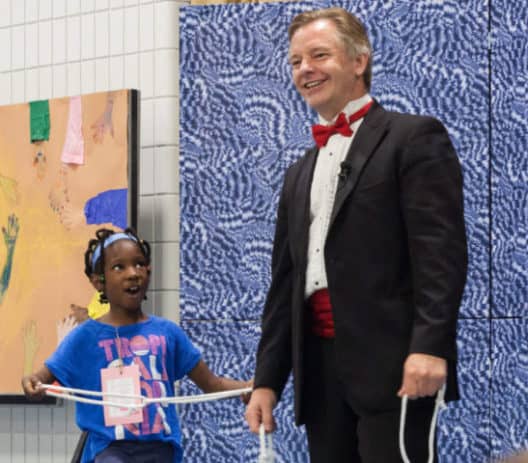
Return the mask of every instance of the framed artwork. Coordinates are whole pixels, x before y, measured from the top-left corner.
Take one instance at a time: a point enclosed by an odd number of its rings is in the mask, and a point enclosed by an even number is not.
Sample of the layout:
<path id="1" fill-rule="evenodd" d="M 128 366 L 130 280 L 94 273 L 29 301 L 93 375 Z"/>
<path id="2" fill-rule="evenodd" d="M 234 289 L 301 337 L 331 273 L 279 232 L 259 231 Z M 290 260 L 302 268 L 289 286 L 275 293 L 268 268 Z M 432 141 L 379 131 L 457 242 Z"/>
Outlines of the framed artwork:
<path id="1" fill-rule="evenodd" d="M 137 90 L 120 90 L 79 96 L 59 98 L 0 107 L 0 320 L 0 362 L 4 368 L 0 379 L 0 403 L 24 402 L 20 381 L 22 376 L 36 370 L 53 351 L 62 337 L 73 327 L 70 314 L 88 307 L 95 298 L 95 292 L 84 273 L 84 253 L 97 228 L 123 228 L 137 223 L 138 154 L 139 138 L 139 94 Z"/>

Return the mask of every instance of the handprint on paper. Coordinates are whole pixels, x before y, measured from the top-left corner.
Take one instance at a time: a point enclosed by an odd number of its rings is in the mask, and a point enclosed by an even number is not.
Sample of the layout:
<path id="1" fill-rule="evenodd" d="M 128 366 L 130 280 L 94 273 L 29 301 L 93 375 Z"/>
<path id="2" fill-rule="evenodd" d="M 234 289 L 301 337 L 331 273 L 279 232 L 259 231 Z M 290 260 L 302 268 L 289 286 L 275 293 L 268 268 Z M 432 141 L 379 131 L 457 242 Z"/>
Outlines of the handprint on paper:
<path id="1" fill-rule="evenodd" d="M 9 285 L 11 275 L 14 252 L 16 242 L 18 235 L 19 227 L 18 218 L 12 213 L 8 218 L 7 228 L 2 225 L 2 232 L 6 249 L 6 259 L 0 281 L 0 306 Z"/>
<path id="2" fill-rule="evenodd" d="M 85 215 L 83 210 L 75 207 L 69 202 L 64 204 L 62 210 L 59 214 L 61 219 L 61 223 L 63 224 L 66 229 L 70 230 L 77 227 L 81 225 L 85 225 L 86 223 Z"/>
<path id="3" fill-rule="evenodd" d="M 78 323 L 73 315 L 70 315 L 57 322 L 57 345 L 59 345 L 69 332 L 70 333 L 78 324 Z"/>
<path id="4" fill-rule="evenodd" d="M 0 191 L 2 191 L 4 195 L 11 205 L 17 204 L 19 199 L 18 184 L 14 179 L 4 176 L 0 174 Z"/>
<path id="5" fill-rule="evenodd" d="M 62 216 L 64 209 L 68 206 L 70 201 L 69 197 L 68 182 L 68 170 L 67 166 L 63 164 L 60 169 L 57 178 L 53 187 L 48 196 L 49 202 L 51 208 L 59 217 L 62 223 Z"/>
<path id="6" fill-rule="evenodd" d="M 32 373 L 34 368 L 34 360 L 37 352 L 40 345 L 40 341 L 37 337 L 37 328 L 35 320 L 29 320 L 26 324 L 23 329 L 24 360 L 24 370 L 23 374 L 24 376 L 28 375 Z"/>
<path id="7" fill-rule="evenodd" d="M 91 127 L 94 133 L 92 134 L 94 142 L 99 144 L 103 142 L 106 132 L 109 132 L 113 139 L 114 136 L 114 131 L 112 117 L 114 98 L 113 92 L 108 92 L 107 96 L 106 105 L 103 113 L 98 119 Z"/>
<path id="8" fill-rule="evenodd" d="M 47 159 L 45 154 L 40 148 L 35 155 L 33 159 L 33 167 L 35 168 L 37 177 L 40 181 L 41 180 L 45 177 L 47 170 Z"/>
<path id="9" fill-rule="evenodd" d="M 89 318 L 88 313 L 88 309 L 85 307 L 80 306 L 76 304 L 72 303 L 71 305 L 70 303 L 70 316 L 74 317 L 75 321 L 79 324 L 85 321 Z"/>

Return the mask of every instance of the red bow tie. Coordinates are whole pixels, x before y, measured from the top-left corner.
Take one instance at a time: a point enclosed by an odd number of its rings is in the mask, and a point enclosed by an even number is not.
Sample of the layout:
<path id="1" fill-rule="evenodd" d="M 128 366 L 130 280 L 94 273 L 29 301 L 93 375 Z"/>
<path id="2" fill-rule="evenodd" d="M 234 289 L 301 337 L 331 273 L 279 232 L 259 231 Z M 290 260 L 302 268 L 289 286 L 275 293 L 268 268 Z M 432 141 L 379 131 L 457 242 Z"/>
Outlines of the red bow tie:
<path id="1" fill-rule="evenodd" d="M 326 126 L 317 124 L 312 126 L 312 134 L 316 144 L 320 148 L 326 145 L 330 137 L 335 134 L 338 133 L 346 137 L 352 136 L 353 132 L 350 125 L 365 116 L 372 105 L 374 101 L 371 101 L 365 105 L 353 114 L 347 119 L 346 115 L 341 111 L 334 124 Z"/>

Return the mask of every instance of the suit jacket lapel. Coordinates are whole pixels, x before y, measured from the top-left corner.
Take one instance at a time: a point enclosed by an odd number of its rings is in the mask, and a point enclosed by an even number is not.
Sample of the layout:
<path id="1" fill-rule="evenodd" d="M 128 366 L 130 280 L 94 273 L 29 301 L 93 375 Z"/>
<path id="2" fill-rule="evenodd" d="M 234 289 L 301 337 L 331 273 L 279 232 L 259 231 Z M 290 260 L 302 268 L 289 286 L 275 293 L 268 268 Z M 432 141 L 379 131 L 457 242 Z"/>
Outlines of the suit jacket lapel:
<path id="1" fill-rule="evenodd" d="M 374 104 L 366 116 L 357 133 L 347 154 L 345 161 L 350 167 L 344 185 L 337 190 L 329 226 L 331 227 L 345 200 L 353 191 L 358 181 L 365 164 L 374 152 L 379 143 L 386 133 L 388 129 L 384 110 L 375 100 Z"/>
<path id="2" fill-rule="evenodd" d="M 310 203 L 311 185 L 316 162 L 318 149 L 314 147 L 307 151 L 305 155 L 304 164 L 300 170 L 298 178 L 295 187 L 295 198 L 292 204 L 296 206 L 294 210 L 294 220 L 290 223 L 295 226 L 294 234 L 292 235 L 297 242 L 298 246 L 296 246 L 299 257 L 303 256 L 305 258 L 308 240 L 310 223 Z"/>

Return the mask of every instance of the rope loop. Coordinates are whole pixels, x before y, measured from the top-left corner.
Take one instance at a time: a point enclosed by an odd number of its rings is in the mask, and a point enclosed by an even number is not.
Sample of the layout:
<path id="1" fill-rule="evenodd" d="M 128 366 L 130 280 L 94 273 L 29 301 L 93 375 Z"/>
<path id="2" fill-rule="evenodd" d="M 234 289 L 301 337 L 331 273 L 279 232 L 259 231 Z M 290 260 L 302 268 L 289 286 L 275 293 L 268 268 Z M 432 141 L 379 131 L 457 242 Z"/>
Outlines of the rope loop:
<path id="1" fill-rule="evenodd" d="M 436 428 L 438 418 L 438 414 L 441 408 L 445 407 L 445 383 L 437 393 L 435 402 L 435 406 L 431 420 L 428 444 L 428 463 L 433 463 L 434 459 L 434 444 Z M 404 435 L 405 435 L 406 414 L 407 412 L 408 396 L 406 395 L 401 398 L 400 422 L 399 429 L 399 444 L 401 457 L 404 463 L 411 463 L 406 452 Z"/>
<path id="2" fill-rule="evenodd" d="M 104 406 L 109 406 L 123 408 L 128 408 L 134 410 L 145 407 L 150 404 L 159 403 L 163 405 L 168 404 L 185 404 L 224 399 L 238 396 L 252 392 L 252 387 L 204 394 L 174 397 L 149 398 L 141 395 L 131 394 L 105 393 L 98 391 L 70 388 L 54 385 L 42 384 L 41 386 L 49 396 L 67 400 Z M 129 399 L 126 401 L 135 403 L 129 403 L 105 400 L 104 397 L 113 398 Z M 92 396 L 99 397 L 102 399 L 92 399 L 82 396 Z"/>
<path id="3" fill-rule="evenodd" d="M 266 433 L 263 422 L 261 423 L 259 429 L 260 451 L 258 461 L 258 463 L 274 463 L 275 459 L 275 454 L 273 448 L 273 444 L 272 433 Z"/>

